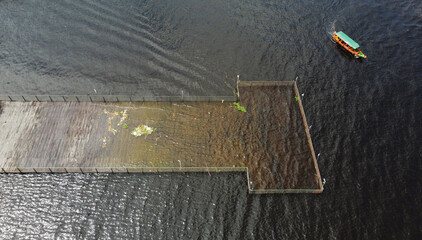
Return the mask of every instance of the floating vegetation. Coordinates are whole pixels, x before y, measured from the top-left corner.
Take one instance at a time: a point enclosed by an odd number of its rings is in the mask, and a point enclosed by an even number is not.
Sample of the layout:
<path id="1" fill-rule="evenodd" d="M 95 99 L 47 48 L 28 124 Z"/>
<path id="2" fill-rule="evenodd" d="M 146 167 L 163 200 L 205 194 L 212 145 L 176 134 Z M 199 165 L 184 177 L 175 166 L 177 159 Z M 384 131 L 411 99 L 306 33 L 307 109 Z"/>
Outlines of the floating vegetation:
<path id="1" fill-rule="evenodd" d="M 245 107 L 242 106 L 237 102 L 232 103 L 238 108 L 236 109 L 243 112 L 247 112 L 246 111 Z"/>
<path id="2" fill-rule="evenodd" d="M 155 128 L 147 126 L 148 125 L 140 125 L 136 127 L 131 133 L 131 135 L 138 137 L 138 136 L 147 135 L 151 134 L 155 129 Z"/>
<path id="3" fill-rule="evenodd" d="M 123 127 L 125 129 L 129 128 L 128 127 L 128 124 L 124 124 Z"/>

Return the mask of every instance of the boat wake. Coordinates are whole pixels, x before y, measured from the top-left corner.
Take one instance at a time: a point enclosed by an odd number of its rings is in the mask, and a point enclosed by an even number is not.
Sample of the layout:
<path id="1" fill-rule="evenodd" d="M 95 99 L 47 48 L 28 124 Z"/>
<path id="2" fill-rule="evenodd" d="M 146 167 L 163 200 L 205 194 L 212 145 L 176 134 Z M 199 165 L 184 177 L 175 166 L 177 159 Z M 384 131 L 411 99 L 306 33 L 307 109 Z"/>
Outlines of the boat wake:
<path id="1" fill-rule="evenodd" d="M 329 33 L 330 38 L 334 33 L 336 28 L 335 24 L 336 25 L 337 20 L 335 20 L 327 27 L 326 31 L 328 35 Z"/>
<path id="2" fill-rule="evenodd" d="M 327 26 L 326 31 L 327 35 L 329 38 L 331 42 L 336 43 L 332 36 L 333 36 L 336 30 L 335 31 L 336 27 L 336 24 L 337 20 L 334 20 L 331 24 Z"/>

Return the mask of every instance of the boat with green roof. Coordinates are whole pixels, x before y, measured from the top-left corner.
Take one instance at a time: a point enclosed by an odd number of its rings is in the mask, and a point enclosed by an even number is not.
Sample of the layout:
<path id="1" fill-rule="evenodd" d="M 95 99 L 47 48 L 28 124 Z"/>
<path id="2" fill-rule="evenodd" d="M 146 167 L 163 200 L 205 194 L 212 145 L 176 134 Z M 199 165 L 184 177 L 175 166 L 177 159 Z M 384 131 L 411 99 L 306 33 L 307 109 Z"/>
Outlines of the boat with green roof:
<path id="1" fill-rule="evenodd" d="M 357 43 L 343 32 L 341 31 L 337 32 L 334 32 L 333 37 L 334 40 L 339 44 L 346 50 L 351 53 L 355 56 L 359 58 L 360 57 L 364 58 L 368 57 L 364 54 L 362 52 L 359 48 L 359 44 Z"/>

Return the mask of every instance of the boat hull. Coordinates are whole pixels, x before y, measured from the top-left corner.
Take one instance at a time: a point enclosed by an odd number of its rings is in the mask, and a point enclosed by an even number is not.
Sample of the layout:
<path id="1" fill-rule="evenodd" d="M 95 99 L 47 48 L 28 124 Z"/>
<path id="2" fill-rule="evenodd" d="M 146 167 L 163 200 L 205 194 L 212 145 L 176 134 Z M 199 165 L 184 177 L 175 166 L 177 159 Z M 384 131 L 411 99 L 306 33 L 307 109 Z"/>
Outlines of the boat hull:
<path id="1" fill-rule="evenodd" d="M 347 44 L 343 41 L 337 36 L 336 32 L 335 32 L 332 37 L 336 43 L 337 42 L 343 48 L 347 51 L 355 56 L 355 57 L 360 58 L 366 58 L 366 55 L 362 53 L 363 52 L 359 49 L 354 49 Z"/>

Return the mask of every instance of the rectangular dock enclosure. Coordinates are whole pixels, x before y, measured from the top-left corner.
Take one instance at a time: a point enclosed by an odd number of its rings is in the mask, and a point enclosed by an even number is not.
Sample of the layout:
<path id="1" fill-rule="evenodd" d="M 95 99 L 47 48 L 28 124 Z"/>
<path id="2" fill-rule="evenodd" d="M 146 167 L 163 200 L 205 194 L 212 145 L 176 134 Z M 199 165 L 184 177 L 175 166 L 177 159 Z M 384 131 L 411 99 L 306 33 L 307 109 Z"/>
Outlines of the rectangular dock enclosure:
<path id="1" fill-rule="evenodd" d="M 2 173 L 81 172 L 204 172 L 245 171 L 247 175 L 247 185 L 250 193 L 322 193 L 322 184 L 304 113 L 295 82 L 240 82 L 238 86 L 239 102 L 219 101 L 188 102 L 184 101 L 152 102 L 84 102 L 0 101 L 0 165 Z"/>

